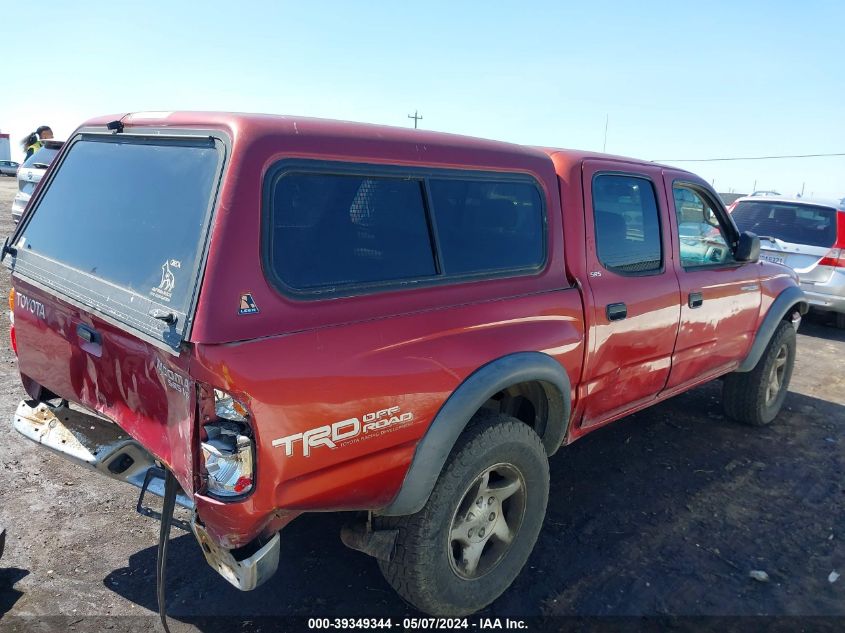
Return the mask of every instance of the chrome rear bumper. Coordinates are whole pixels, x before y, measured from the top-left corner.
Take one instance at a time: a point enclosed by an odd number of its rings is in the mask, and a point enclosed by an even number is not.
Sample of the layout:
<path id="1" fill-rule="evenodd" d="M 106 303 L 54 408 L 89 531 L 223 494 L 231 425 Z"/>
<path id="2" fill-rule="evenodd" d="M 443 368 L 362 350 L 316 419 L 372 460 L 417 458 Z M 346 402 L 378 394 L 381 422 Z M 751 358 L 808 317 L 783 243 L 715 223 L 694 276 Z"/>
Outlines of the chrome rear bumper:
<path id="1" fill-rule="evenodd" d="M 64 406 L 54 407 L 45 402 L 21 401 L 13 418 L 13 427 L 27 438 L 48 448 L 73 462 L 90 468 L 105 476 L 143 488 L 148 471 L 157 468 L 156 461 L 150 453 L 121 429 L 117 424 L 93 414 Z M 194 511 L 190 526 L 201 547 L 208 564 L 234 586 L 245 591 L 253 589 L 271 577 L 279 567 L 280 539 L 278 533 L 261 546 L 250 550 L 249 555 L 244 555 L 242 550 L 229 550 L 218 545 L 208 534 Z M 145 490 L 162 498 L 164 494 L 164 478 L 150 477 Z M 180 490 L 175 501 L 179 506 L 194 510 L 194 501 Z"/>
<path id="2" fill-rule="evenodd" d="M 254 589 L 274 575 L 278 567 L 280 555 L 280 538 L 279 533 L 274 534 L 271 539 L 249 556 L 236 558 L 235 552 L 221 547 L 210 537 L 203 526 L 194 521 L 191 527 L 199 543 L 208 564 L 233 586 L 243 591 L 248 591 Z"/>
<path id="3" fill-rule="evenodd" d="M 46 447 L 75 463 L 92 468 L 102 475 L 142 488 L 148 470 L 157 465 L 152 455 L 114 423 L 98 416 L 65 406 L 53 407 L 47 403 L 24 400 L 20 402 L 13 418 L 13 425 L 16 430 L 29 439 Z M 147 491 L 163 498 L 164 490 L 163 481 L 157 477 L 149 483 Z M 175 502 L 183 507 L 193 509 L 194 504 L 192 499 L 180 491 Z"/>

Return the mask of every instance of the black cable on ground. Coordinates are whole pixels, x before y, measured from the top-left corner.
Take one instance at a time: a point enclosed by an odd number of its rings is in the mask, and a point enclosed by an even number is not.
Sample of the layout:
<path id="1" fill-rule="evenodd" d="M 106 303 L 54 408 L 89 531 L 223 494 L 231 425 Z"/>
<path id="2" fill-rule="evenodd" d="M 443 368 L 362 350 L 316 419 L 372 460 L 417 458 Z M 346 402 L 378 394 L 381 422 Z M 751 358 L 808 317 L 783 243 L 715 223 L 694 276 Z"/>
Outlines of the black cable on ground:
<path id="1" fill-rule="evenodd" d="M 175 501 L 178 488 L 177 480 L 169 470 L 165 467 L 165 491 L 161 516 L 160 535 L 157 556 L 156 570 L 157 582 L 157 597 L 161 622 L 165 632 L 170 633 L 167 621 L 165 597 L 167 547 L 169 539 L 171 524 L 175 507 Z"/>

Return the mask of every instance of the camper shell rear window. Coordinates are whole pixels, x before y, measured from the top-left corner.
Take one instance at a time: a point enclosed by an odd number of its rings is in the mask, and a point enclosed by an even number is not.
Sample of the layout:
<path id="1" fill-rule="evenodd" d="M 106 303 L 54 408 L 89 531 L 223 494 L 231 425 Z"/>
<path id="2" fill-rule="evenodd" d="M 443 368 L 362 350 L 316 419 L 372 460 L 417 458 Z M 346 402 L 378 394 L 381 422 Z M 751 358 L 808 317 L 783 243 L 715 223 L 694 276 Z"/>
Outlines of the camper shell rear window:
<path id="1" fill-rule="evenodd" d="M 219 183 L 224 152 L 220 141 L 210 137 L 185 136 L 168 138 L 121 135 L 84 134 L 73 140 L 51 174 L 34 208 L 16 234 L 14 272 L 167 345 L 174 348 L 184 336 L 197 289 L 198 273 L 205 254 L 210 216 Z M 174 323 L 160 317 L 171 315 Z"/>

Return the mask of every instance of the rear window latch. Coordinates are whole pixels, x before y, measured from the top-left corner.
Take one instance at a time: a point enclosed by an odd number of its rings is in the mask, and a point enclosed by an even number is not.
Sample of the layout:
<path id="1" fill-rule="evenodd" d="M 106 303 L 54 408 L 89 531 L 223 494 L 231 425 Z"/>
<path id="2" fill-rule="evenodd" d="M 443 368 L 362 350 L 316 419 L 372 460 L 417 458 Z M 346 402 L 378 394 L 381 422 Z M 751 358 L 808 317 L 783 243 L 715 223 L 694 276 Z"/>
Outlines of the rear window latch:
<path id="1" fill-rule="evenodd" d="M 161 309 L 154 309 L 148 313 L 156 319 L 163 321 L 168 324 L 172 325 L 176 323 L 178 319 L 176 315 L 173 312 Z"/>

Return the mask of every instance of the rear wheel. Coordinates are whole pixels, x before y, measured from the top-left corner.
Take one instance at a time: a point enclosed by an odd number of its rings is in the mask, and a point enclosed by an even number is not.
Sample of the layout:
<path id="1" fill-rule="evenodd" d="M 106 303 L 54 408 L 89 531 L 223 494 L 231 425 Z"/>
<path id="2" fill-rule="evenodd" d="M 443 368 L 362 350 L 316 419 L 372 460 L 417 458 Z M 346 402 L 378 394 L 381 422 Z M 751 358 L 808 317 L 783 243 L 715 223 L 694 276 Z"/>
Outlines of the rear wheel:
<path id="1" fill-rule="evenodd" d="M 465 615 L 483 608 L 504 592 L 518 575 L 533 549 L 545 515 L 549 485 L 548 462 L 541 440 L 528 425 L 504 414 L 484 412 L 478 414 L 454 448 L 425 506 L 417 513 L 407 517 L 377 517 L 377 526 L 399 530 L 392 558 L 379 563 L 385 578 L 402 597 L 419 609 L 432 615 Z"/>
<path id="2" fill-rule="evenodd" d="M 796 334 L 793 325 L 783 320 L 778 326 L 764 353 L 756 365 L 750 372 L 729 374 L 725 379 L 723 385 L 723 403 L 726 415 L 733 420 L 754 426 L 762 426 L 770 423 L 777 416 L 785 400 L 794 365 L 796 349 Z"/>

